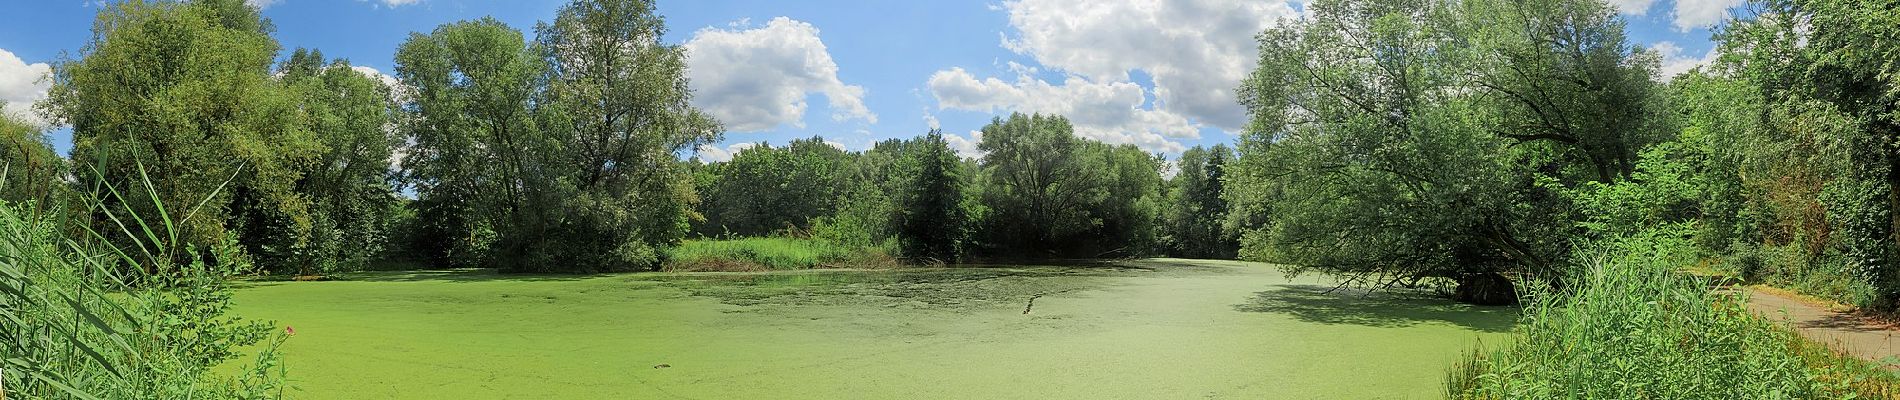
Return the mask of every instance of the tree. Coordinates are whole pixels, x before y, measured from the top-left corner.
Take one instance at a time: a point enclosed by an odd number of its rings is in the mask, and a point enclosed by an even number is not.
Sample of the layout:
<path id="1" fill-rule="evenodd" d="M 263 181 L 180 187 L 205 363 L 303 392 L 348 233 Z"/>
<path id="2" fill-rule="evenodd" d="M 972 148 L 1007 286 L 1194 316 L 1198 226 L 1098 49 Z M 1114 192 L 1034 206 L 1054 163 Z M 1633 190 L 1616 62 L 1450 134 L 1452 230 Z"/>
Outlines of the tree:
<path id="1" fill-rule="evenodd" d="M 391 97 L 391 89 L 379 80 L 354 70 L 346 60 L 326 60 L 318 50 L 297 49 L 278 69 L 278 78 L 299 100 L 303 125 L 323 147 L 312 162 L 297 165 L 300 177 L 293 190 L 309 202 L 308 231 L 298 236 L 290 217 L 264 206 L 243 213 L 240 240 L 263 268 L 274 271 L 311 274 L 316 272 L 361 269 L 386 246 L 396 197 L 390 166 L 391 155 L 402 139 L 394 127 L 399 111 Z"/>
<path id="2" fill-rule="evenodd" d="M 64 201 L 69 193 L 65 184 L 66 170 L 66 161 L 55 153 L 42 129 L 14 116 L 0 113 L 0 170 L 0 200 L 17 205 L 30 215 L 37 215 L 51 208 L 65 205 Z"/>
<path id="3" fill-rule="evenodd" d="M 1461 39 L 1471 42 L 1474 49 L 1470 82 L 1483 91 L 1483 106 L 1497 119 L 1488 123 L 1488 129 L 1520 146 L 1538 151 L 1547 164 L 1581 178 L 1560 177 L 1572 181 L 1617 182 L 1632 173 L 1640 147 L 1665 139 L 1660 96 L 1652 79 L 1657 68 L 1658 58 L 1627 43 L 1623 30 L 1624 25 L 1616 10 L 1600 0 L 1461 1 L 1451 27 Z"/>
<path id="4" fill-rule="evenodd" d="M 1475 116 L 1485 111 L 1471 97 L 1463 76 L 1472 66 L 1460 53 L 1465 44 L 1439 24 L 1454 11 L 1434 0 L 1390 2 L 1330 1 L 1309 3 L 1313 18 L 1272 27 L 1259 36 L 1261 61 L 1239 91 L 1252 119 L 1242 138 L 1240 161 L 1232 170 L 1230 190 L 1237 209 L 1263 213 L 1264 226 L 1251 227 L 1244 240 L 1242 258 L 1281 263 L 1293 272 L 1318 271 L 1342 275 L 1351 283 L 1393 285 L 1434 276 L 1459 280 L 1467 301 L 1515 302 L 1505 271 L 1548 272 L 1554 264 L 1551 247 L 1522 239 L 1521 228 L 1536 224 L 1526 214 L 1523 188 L 1530 175 L 1525 167 L 1510 162 L 1509 142 L 1492 134 Z"/>
<path id="5" fill-rule="evenodd" d="M 901 253 L 908 258 L 954 262 L 962 255 L 964 243 L 967 239 L 968 217 L 961 160 L 943 138 L 941 131 L 933 130 L 919 141 L 905 159 L 906 170 L 910 170 L 902 180 L 904 189 L 897 197 L 896 216 Z"/>
<path id="6" fill-rule="evenodd" d="M 707 219 L 699 231 L 705 234 L 767 235 L 776 231 L 809 229 L 814 219 L 835 213 L 847 190 L 846 173 L 852 159 L 847 152 L 827 144 L 821 137 L 795 140 L 782 148 L 761 144 L 746 149 L 733 156 L 732 161 L 716 164 L 717 177 L 708 189 L 709 199 L 703 207 Z"/>
<path id="7" fill-rule="evenodd" d="M 209 248 L 226 238 L 236 202 L 244 202 L 288 216 L 295 236 L 302 237 L 309 231 L 309 203 L 293 187 L 301 175 L 297 166 L 312 161 L 323 147 L 298 120 L 296 97 L 269 76 L 277 49 L 270 22 L 242 0 L 198 0 L 179 3 L 134 0 L 105 6 L 94 25 L 94 36 L 77 58 L 55 62 L 53 86 L 43 107 L 50 118 L 72 126 L 74 138 L 74 174 L 81 187 L 109 203 L 95 212 L 118 209 L 119 196 L 106 195 L 108 189 L 139 194 L 149 183 L 159 202 L 131 202 L 135 214 L 156 215 L 161 207 L 175 218 L 183 239 L 167 243 L 171 246 Z"/>
<path id="8" fill-rule="evenodd" d="M 1688 108 L 1698 113 L 1692 128 L 1736 134 L 1723 140 L 1717 158 L 1735 165 L 1741 200 L 1714 217 L 1731 222 L 1736 239 L 1733 255 L 1753 277 L 1780 283 L 1824 281 L 1838 282 L 1815 294 L 1871 308 L 1891 309 L 1900 304 L 1900 228 L 1900 211 L 1900 157 L 1894 145 L 1900 139 L 1900 84 L 1893 79 L 1900 70 L 1900 45 L 1883 39 L 1900 33 L 1890 5 L 1828 0 L 1765 0 L 1752 3 L 1756 10 L 1726 26 L 1717 36 L 1723 56 L 1706 77 L 1694 81 L 1702 88 L 1734 94 L 1722 99 L 1684 90 L 1685 97 L 1698 100 L 1725 100 Z"/>
<path id="9" fill-rule="evenodd" d="M 1168 254 L 1181 257 L 1226 259 L 1236 257 L 1239 246 L 1237 238 L 1227 233 L 1223 226 L 1228 217 L 1228 201 L 1223 197 L 1226 162 L 1233 157 L 1233 151 L 1225 145 L 1217 145 L 1210 148 L 1199 146 L 1185 150 L 1178 160 L 1178 169 L 1175 176 L 1169 183 L 1168 203 L 1163 220 Z"/>
<path id="10" fill-rule="evenodd" d="M 537 230 L 515 253 L 521 257 L 547 257 L 527 262 L 526 269 L 543 270 L 572 268 L 614 270 L 657 267 L 659 250 L 676 243 L 687 231 L 689 214 L 696 199 L 691 183 L 676 159 L 676 154 L 719 139 L 720 124 L 690 105 L 691 92 L 684 75 L 685 55 L 682 47 L 662 43 L 664 22 L 647 0 L 577 0 L 562 7 L 553 23 L 543 23 L 536 27 L 539 54 L 547 64 L 547 87 L 540 100 L 542 127 L 559 141 L 563 156 L 551 169 L 558 175 L 556 189 L 545 192 L 557 212 L 535 216 Z"/>
<path id="11" fill-rule="evenodd" d="M 1091 219 L 1089 207 L 1107 196 L 1099 175 L 1102 159 L 1085 156 L 1085 143 L 1073 135 L 1073 127 L 1066 118 L 1058 116 L 1028 115 L 1017 113 L 1007 119 L 997 118 L 982 129 L 983 137 L 977 148 L 986 153 L 982 161 L 982 171 L 988 177 L 983 202 L 992 212 L 986 232 L 991 245 L 1006 253 L 1016 255 L 1061 255 L 1073 249 L 1064 248 L 1074 237 L 1094 228 L 1098 221 Z"/>
<path id="12" fill-rule="evenodd" d="M 526 217 L 529 212 L 551 212 L 548 196 L 536 190 L 551 186 L 545 167 L 560 156 L 559 141 L 544 134 L 531 107 L 544 66 L 536 52 L 531 52 L 521 33 L 492 18 L 444 24 L 429 34 L 412 34 L 395 55 L 397 77 L 415 93 L 405 108 L 405 132 L 414 143 L 404 161 L 407 182 L 415 186 L 418 196 L 418 219 L 431 222 L 421 230 L 438 241 L 428 248 L 439 264 L 450 266 L 496 266 L 491 258 L 503 235 L 515 232 L 542 232 L 547 228 Z"/>

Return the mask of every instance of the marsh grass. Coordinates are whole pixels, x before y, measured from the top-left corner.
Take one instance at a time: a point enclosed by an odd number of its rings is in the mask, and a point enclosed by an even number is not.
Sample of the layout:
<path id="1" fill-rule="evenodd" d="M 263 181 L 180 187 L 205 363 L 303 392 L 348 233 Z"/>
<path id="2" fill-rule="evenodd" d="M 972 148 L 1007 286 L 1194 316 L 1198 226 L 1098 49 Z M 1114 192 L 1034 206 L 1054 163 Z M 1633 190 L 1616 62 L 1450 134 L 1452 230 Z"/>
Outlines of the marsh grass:
<path id="1" fill-rule="evenodd" d="M 1453 368 L 1447 381 L 1450 398 L 1467 399 L 1563 398 L 1740 399 L 1892 398 L 1900 393 L 1900 378 L 1874 365 L 1841 355 L 1805 339 L 1784 327 L 1749 313 L 1741 293 L 1711 291 L 1705 279 L 1683 274 L 1673 268 L 1693 253 L 1685 240 L 1655 235 L 1625 239 L 1586 256 L 1574 294 L 1535 293 L 1530 300 L 1512 346 L 1479 350 Z"/>
<path id="2" fill-rule="evenodd" d="M 901 265 L 886 246 L 859 247 L 843 245 L 820 239 L 789 237 L 759 237 L 717 240 L 713 239 L 689 240 L 672 249 L 663 270 L 677 272 L 700 271 L 719 271 L 740 272 L 829 268 L 855 268 L 866 269 L 887 268 Z"/>
<path id="3" fill-rule="evenodd" d="M 188 209 L 177 219 L 160 204 L 149 180 L 129 199 L 110 187 L 94 199 L 111 198 L 115 202 L 92 201 L 88 213 L 105 219 L 110 235 L 91 229 L 84 239 L 68 239 L 57 213 L 35 213 L 30 205 L 0 204 L 0 320 L 0 363 L 6 392 L 0 398 L 49 399 L 249 399 L 281 398 L 285 371 L 277 350 L 283 339 L 265 324 L 230 317 L 231 291 L 225 279 L 248 268 L 234 241 L 228 240 L 206 251 L 179 245 L 178 221 L 186 221 L 196 213 Z M 127 203 L 151 200 L 157 215 L 138 215 Z M 241 347 L 253 349 L 253 361 L 238 363 Z"/>

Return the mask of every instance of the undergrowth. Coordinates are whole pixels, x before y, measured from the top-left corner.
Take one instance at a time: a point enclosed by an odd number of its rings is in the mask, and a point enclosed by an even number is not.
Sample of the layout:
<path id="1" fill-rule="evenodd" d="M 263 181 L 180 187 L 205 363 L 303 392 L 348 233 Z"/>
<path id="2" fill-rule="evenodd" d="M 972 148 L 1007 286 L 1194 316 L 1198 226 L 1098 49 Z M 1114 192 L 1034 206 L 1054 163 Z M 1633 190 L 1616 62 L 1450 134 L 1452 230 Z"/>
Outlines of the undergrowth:
<path id="1" fill-rule="evenodd" d="M 672 249 L 662 270 L 679 272 L 692 271 L 753 271 L 794 270 L 824 268 L 887 268 L 902 265 L 888 246 L 856 247 L 819 239 L 790 237 L 758 237 L 754 238 L 689 240 Z"/>
<path id="2" fill-rule="evenodd" d="M 1544 291 L 1533 291 L 1512 346 L 1479 351 L 1453 368 L 1448 380 L 1449 396 L 1460 399 L 1583 398 L 1676 399 L 1760 399 L 1893 398 L 1900 394 L 1900 377 L 1869 363 L 1845 356 L 1807 340 L 1783 326 L 1751 314 L 1740 294 L 1711 290 L 1707 282 L 1674 269 L 1693 260 L 1694 248 L 1684 237 L 1650 233 L 1600 244 L 1582 257 L 1573 292 L 1557 295 Z"/>

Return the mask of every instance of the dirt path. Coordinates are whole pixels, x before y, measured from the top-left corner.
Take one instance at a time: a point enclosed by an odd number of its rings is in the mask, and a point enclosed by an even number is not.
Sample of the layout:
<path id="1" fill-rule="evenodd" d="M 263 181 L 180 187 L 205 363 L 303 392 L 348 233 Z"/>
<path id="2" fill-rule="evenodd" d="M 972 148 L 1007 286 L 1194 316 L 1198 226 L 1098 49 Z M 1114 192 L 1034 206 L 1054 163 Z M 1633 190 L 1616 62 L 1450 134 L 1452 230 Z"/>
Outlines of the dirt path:
<path id="1" fill-rule="evenodd" d="M 1829 345 L 1839 351 L 1867 360 L 1880 362 L 1900 356 L 1900 341 L 1896 341 L 1895 330 L 1869 322 L 1850 314 L 1836 311 L 1782 294 L 1758 290 L 1749 290 L 1749 307 L 1756 312 L 1773 320 L 1785 321 L 1807 338 Z"/>

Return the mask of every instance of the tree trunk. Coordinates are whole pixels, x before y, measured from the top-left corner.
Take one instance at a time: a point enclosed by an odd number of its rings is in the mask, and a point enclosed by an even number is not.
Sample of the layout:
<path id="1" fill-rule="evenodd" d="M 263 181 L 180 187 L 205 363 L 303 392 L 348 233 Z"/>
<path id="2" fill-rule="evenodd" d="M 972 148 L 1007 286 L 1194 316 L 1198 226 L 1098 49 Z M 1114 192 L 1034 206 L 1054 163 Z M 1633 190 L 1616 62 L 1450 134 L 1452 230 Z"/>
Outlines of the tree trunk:
<path id="1" fill-rule="evenodd" d="M 1465 275 L 1457 278 L 1457 287 L 1454 294 L 1454 299 L 1461 302 L 1479 305 L 1496 306 L 1517 304 L 1519 299 L 1514 284 L 1507 276 L 1494 272 Z"/>

